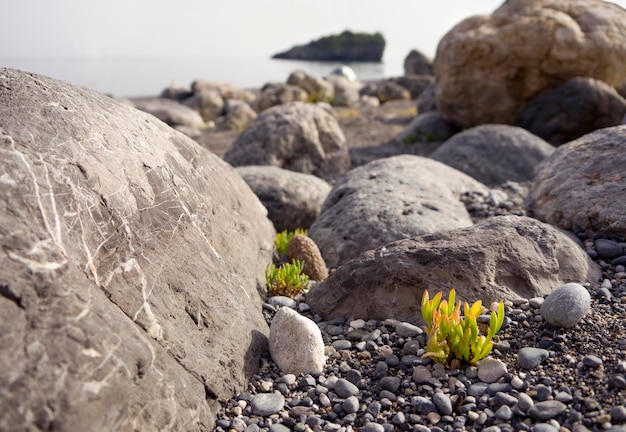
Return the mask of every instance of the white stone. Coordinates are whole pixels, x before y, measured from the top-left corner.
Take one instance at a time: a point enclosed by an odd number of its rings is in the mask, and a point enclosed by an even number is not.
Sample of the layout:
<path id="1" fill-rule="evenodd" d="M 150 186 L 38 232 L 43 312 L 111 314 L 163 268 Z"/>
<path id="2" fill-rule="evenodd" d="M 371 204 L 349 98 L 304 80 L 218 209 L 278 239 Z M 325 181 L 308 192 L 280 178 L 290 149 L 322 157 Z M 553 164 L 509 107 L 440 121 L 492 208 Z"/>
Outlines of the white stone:
<path id="1" fill-rule="evenodd" d="M 584 316 L 590 310 L 591 302 L 591 298 L 588 290 L 578 283 L 568 283 L 554 290 L 545 300 L 540 309 L 540 312 L 546 322 L 558 327 L 567 328 L 574 327 Z"/>
<path id="2" fill-rule="evenodd" d="M 289 308 L 280 308 L 276 313 L 271 323 L 269 341 L 269 347 L 271 356 L 279 368 L 285 373 L 295 374 L 320 373 L 325 365 L 324 344 L 320 330 L 314 322 Z"/>

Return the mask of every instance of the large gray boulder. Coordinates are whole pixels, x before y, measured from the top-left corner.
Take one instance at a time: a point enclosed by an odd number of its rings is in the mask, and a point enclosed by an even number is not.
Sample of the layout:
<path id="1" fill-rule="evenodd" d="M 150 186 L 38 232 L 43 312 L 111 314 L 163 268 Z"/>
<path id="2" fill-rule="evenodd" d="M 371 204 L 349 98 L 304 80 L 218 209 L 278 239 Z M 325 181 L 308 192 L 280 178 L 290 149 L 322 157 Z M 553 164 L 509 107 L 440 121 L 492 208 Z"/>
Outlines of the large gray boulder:
<path id="1" fill-rule="evenodd" d="M 554 145 L 559 145 L 570 141 L 598 129 L 620 125 L 626 111 L 626 100 L 614 88 L 603 82 L 592 78 L 578 77 L 569 80 L 557 88 L 542 93 L 529 101 L 522 109 L 517 120 L 516 124 Z"/>
<path id="2" fill-rule="evenodd" d="M 297 228 L 308 229 L 318 216 L 323 202 L 332 188 L 326 181 L 312 175 L 287 170 L 273 166 L 244 166 L 237 168 L 237 171 L 256 194 L 267 209 L 269 218 L 278 232 L 285 230 L 293 231 Z"/>
<path id="3" fill-rule="evenodd" d="M 463 128 L 489 123 L 513 124 L 522 108 L 530 99 L 577 76 L 596 78 L 614 87 L 626 79 L 626 11 L 616 4 L 599 0 L 507 0 L 491 15 L 470 17 L 452 28 L 439 42 L 433 67 L 437 82 L 437 106 L 444 117 Z"/>
<path id="4" fill-rule="evenodd" d="M 307 303 L 326 320 L 337 318 L 388 319 L 421 322 L 420 302 L 425 288 L 432 297 L 437 291 L 444 291 L 446 298 L 450 288 L 455 288 L 459 299 L 470 303 L 479 300 L 488 305 L 494 301 L 544 296 L 567 282 L 596 282 L 601 275 L 600 269 L 570 237 L 553 227 L 531 218 L 516 216 L 497 216 L 468 228 L 420 236 L 395 242 L 364 253 L 339 268 L 324 281 L 312 287 L 306 297 Z"/>
<path id="5" fill-rule="evenodd" d="M 336 183 L 324 203 L 320 214 L 309 230 L 309 235 L 316 243 L 329 267 L 336 267 L 366 251 L 400 239 L 412 237 L 416 235 L 470 226 L 473 222 L 459 198 L 462 193 L 472 191 L 487 193 L 487 187 L 468 176 L 441 163 L 420 156 L 402 155 L 373 161 L 350 171 Z"/>
<path id="6" fill-rule="evenodd" d="M 626 126 L 617 126 L 596 131 L 557 148 L 555 152 L 538 166 L 536 176 L 529 190 L 526 202 L 526 209 L 529 215 L 558 227 L 575 232 L 583 232 L 592 237 L 599 238 L 610 238 L 626 242 L 626 209 L 624 195 L 626 188 Z"/>
<path id="7" fill-rule="evenodd" d="M 248 377 L 256 371 L 260 355 L 267 347 L 268 328 L 262 316 L 264 269 L 271 260 L 274 231 L 260 202 L 237 173 L 217 157 L 153 117 L 93 91 L 45 77 L 8 69 L 0 69 L 0 150 L 2 154 L 0 176 L 0 353 L 0 430 L 64 430 L 73 431 L 166 430 L 187 431 L 212 430 L 219 403 L 245 388 Z"/>
<path id="8" fill-rule="evenodd" d="M 320 106 L 298 102 L 293 102 L 268 109 L 259 115 L 235 140 L 224 156 L 225 160 L 234 166 L 255 165 L 272 165 L 299 172 L 316 175 L 326 180 L 335 179 L 350 168 L 350 160 L 345 137 L 336 119 L 328 112 Z"/>
<path id="9" fill-rule="evenodd" d="M 537 165 L 551 154 L 556 149 L 542 139 L 519 127 L 506 125 L 495 125 L 491 124 L 473 127 L 455 135 L 436 149 L 430 156 L 433 159 L 446 164 L 464 173 L 489 186 L 496 186 L 508 181 L 525 182 L 532 180 Z"/>
<path id="10" fill-rule="evenodd" d="M 147 97 L 143 98 L 134 98 L 130 99 L 134 107 L 142 111 L 148 112 L 160 120 L 171 126 L 186 126 L 201 129 L 205 126 L 205 122 L 199 112 L 192 108 L 172 99 L 155 97 Z"/>

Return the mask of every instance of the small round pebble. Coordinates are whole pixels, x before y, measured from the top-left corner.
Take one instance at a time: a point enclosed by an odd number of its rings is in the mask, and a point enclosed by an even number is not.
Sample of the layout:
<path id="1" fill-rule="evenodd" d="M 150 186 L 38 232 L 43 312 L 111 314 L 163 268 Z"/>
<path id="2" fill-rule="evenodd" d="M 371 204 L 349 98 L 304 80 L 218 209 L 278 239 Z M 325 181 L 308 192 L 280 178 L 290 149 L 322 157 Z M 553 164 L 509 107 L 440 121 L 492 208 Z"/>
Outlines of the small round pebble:
<path id="1" fill-rule="evenodd" d="M 549 356 L 549 352 L 545 349 L 530 347 L 524 347 L 519 350 L 518 355 L 518 363 L 522 369 L 534 369 L 546 360 Z"/>
<path id="2" fill-rule="evenodd" d="M 423 330 L 419 327 L 415 325 L 405 322 L 399 322 L 396 327 L 396 332 L 399 336 L 404 338 L 409 337 L 415 337 L 423 333 Z"/>
<path id="3" fill-rule="evenodd" d="M 622 423 L 626 422 L 626 407 L 622 406 L 616 406 L 611 409 L 610 414 L 611 422 L 616 423 Z"/>
<path id="4" fill-rule="evenodd" d="M 372 422 L 366 424 L 366 425 L 359 429 L 360 432 L 384 432 L 384 427 L 380 424 Z"/>
<path id="5" fill-rule="evenodd" d="M 568 283 L 554 290 L 544 301 L 540 308 L 540 312 L 545 321 L 555 326 L 565 328 L 572 328 L 580 321 L 589 310 L 591 305 L 591 298 L 588 290 L 580 284 L 574 283 Z"/>
<path id="6" fill-rule="evenodd" d="M 452 415 L 453 409 L 451 401 L 450 396 L 439 391 L 438 391 L 433 394 L 433 402 L 441 414 L 446 415 Z"/>
<path id="7" fill-rule="evenodd" d="M 488 357 L 480 361 L 478 368 L 478 378 L 485 383 L 493 383 L 503 376 L 507 373 L 507 367 L 501 360 L 489 357 Z"/>
<path id="8" fill-rule="evenodd" d="M 359 390 L 357 386 L 347 380 L 342 378 L 337 380 L 335 384 L 334 389 L 338 396 L 342 398 L 346 398 L 351 396 L 355 396 L 359 394 Z"/>
<path id="9" fill-rule="evenodd" d="M 596 368 L 603 364 L 603 361 L 598 357 L 594 355 L 586 355 L 582 360 L 583 364 L 588 367 L 592 368 Z"/>
<path id="10" fill-rule="evenodd" d="M 559 432 L 559 429 L 548 423 L 537 423 L 532 426 L 531 431 L 532 432 Z"/>
<path id="11" fill-rule="evenodd" d="M 355 413 L 358 411 L 360 404 L 359 399 L 355 396 L 350 396 L 343 401 L 342 406 L 345 412 L 349 413 Z"/>

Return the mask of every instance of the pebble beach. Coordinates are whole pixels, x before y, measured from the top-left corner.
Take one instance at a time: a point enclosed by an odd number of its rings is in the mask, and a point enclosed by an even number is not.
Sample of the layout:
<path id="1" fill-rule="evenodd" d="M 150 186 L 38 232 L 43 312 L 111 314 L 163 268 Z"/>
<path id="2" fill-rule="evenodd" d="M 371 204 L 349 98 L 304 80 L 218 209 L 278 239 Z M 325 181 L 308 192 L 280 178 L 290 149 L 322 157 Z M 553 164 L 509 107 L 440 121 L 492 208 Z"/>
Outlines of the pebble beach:
<path id="1" fill-rule="evenodd" d="M 505 324 L 496 337 L 492 355 L 476 364 L 451 369 L 422 357 L 427 338 L 418 322 L 379 321 L 350 318 L 323 321 L 301 298 L 271 297 L 264 306 L 264 315 L 269 325 L 278 307 L 290 307 L 316 322 L 323 336 L 327 360 L 323 373 L 310 375 L 283 374 L 268 354 L 262 357 L 259 372 L 253 376 L 246 391 L 225 402 L 218 414 L 215 431 L 302 431 L 342 432 L 347 431 L 562 431 L 609 431 L 626 430 L 626 410 L 623 393 L 626 388 L 626 334 L 620 324 L 626 316 L 626 276 L 624 258 L 607 259 L 598 244 L 579 235 L 580 244 L 603 269 L 603 280 L 585 286 L 591 297 L 591 310 L 572 329 L 558 328 L 545 322 L 540 311 L 543 297 L 507 302 Z M 475 220 L 503 214 L 523 215 L 524 185 L 513 184 L 502 185 L 496 196 L 464 196 L 465 206 Z"/>

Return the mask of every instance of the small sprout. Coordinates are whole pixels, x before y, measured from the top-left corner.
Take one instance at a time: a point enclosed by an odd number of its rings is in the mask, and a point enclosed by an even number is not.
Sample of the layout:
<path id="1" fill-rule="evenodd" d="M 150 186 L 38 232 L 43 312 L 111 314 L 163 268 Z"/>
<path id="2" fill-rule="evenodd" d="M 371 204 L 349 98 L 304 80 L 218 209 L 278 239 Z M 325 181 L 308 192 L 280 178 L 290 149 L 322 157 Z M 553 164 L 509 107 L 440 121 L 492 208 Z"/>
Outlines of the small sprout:
<path id="1" fill-rule="evenodd" d="M 289 242 L 294 235 L 302 235 L 307 236 L 307 230 L 299 228 L 298 227 L 295 231 L 291 232 L 285 230 L 277 234 L 275 238 L 275 245 L 278 256 L 284 255 L 287 253 L 287 249 Z"/>
<path id="2" fill-rule="evenodd" d="M 489 329 L 486 336 L 479 334 L 477 319 L 486 309 L 480 300 L 470 305 L 464 302 L 462 307 L 460 300 L 455 303 L 456 290 L 451 289 L 447 300 L 442 299 L 442 292 L 437 293 L 434 298 L 430 299 L 426 289 L 423 295 L 421 305 L 422 316 L 427 324 L 426 333 L 428 338 L 425 357 L 429 357 L 438 362 L 448 366 L 457 360 L 464 361 L 472 364 L 484 358 L 491 352 L 493 345 L 492 337 L 502 328 L 505 314 L 503 301 L 498 302 L 497 312 L 491 312 Z M 463 315 L 460 314 L 463 307 Z"/>
<path id="3" fill-rule="evenodd" d="M 282 296 L 295 297 L 307 288 L 309 283 L 309 277 L 302 273 L 304 265 L 302 261 L 295 260 L 290 263 L 285 263 L 278 267 L 272 264 L 267 265 L 265 272 L 268 289 L 270 296 Z"/>

